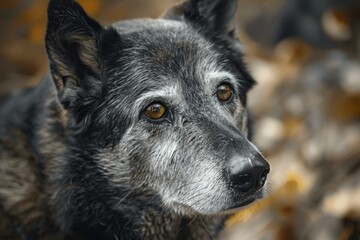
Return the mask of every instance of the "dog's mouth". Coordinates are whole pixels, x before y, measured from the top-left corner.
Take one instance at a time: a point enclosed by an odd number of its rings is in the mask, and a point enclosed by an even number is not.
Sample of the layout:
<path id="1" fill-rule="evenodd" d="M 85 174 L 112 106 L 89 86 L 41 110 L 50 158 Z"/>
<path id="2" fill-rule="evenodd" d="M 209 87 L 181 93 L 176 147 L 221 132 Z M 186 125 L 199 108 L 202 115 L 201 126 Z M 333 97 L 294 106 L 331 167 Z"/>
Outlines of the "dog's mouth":
<path id="1" fill-rule="evenodd" d="M 236 202 L 229 207 L 218 213 L 216 214 L 221 215 L 225 215 L 234 213 L 249 206 L 250 205 L 260 198 L 257 194 L 253 194 L 246 197 L 242 197 L 242 200 Z"/>
<path id="2" fill-rule="evenodd" d="M 192 215 L 198 213 L 208 215 L 226 215 L 235 213 L 242 209 L 248 207 L 257 200 L 263 198 L 264 196 L 263 192 L 260 190 L 253 192 L 246 195 L 238 196 L 229 205 L 224 207 L 220 209 L 215 212 L 209 213 L 207 214 L 196 211 L 193 207 L 185 204 L 177 203 L 173 203 L 173 206 L 177 209 L 184 213 Z"/>

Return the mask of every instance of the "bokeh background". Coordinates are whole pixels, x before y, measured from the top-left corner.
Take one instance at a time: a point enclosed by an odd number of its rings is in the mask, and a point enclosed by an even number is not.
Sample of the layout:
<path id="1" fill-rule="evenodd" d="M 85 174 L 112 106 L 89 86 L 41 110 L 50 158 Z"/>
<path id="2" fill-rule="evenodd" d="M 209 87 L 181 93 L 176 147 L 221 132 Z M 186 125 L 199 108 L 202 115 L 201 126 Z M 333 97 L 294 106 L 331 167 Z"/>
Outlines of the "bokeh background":
<path id="1" fill-rule="evenodd" d="M 254 140 L 271 164 L 270 194 L 267 198 L 232 216 L 226 224 L 226 230 L 220 239 L 275 240 L 307 239 L 311 240 L 360 239 L 360 0 L 240 0 L 237 22 L 249 67 L 258 84 L 250 93 L 249 103 L 254 119 Z M 35 86 L 49 71 L 43 43 L 46 22 L 46 12 L 47 0 L 0 0 L 0 96 L 20 87 Z M 123 19 L 142 17 L 157 17 L 177 0 L 79 0 L 89 14 L 104 24 Z"/>

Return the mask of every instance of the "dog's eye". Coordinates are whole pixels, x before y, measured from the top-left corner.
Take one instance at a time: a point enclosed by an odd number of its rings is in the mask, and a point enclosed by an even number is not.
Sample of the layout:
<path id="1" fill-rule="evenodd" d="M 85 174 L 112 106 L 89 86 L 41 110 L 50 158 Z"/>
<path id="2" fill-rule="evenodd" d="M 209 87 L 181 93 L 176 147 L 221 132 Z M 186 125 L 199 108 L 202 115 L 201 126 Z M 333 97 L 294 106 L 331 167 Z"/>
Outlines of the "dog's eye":
<path id="1" fill-rule="evenodd" d="M 231 88 L 228 84 L 224 83 L 220 85 L 219 85 L 217 89 L 217 98 L 221 101 L 227 101 L 232 97 L 233 93 L 233 92 Z"/>
<path id="2" fill-rule="evenodd" d="M 151 103 L 145 110 L 145 114 L 148 118 L 153 119 L 155 120 L 160 119 L 164 117 L 166 112 L 166 108 L 160 103 L 156 102 L 157 103 Z"/>

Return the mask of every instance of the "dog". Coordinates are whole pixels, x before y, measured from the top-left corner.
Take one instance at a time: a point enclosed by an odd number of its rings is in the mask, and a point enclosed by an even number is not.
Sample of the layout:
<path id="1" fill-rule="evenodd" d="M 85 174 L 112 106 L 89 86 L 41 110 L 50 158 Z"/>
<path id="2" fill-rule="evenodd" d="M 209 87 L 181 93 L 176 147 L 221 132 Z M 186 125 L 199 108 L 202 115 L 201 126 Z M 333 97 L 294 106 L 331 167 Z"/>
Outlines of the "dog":
<path id="1" fill-rule="evenodd" d="M 248 91 L 255 83 L 243 62 L 243 50 L 232 24 L 236 11 L 236 0 L 188 0 L 173 7 L 158 19 L 140 19 L 121 21 L 105 27 L 87 15 L 79 4 L 71 0 L 49 0 L 48 23 L 45 41 L 51 75 L 42 81 L 35 88 L 19 90 L 2 99 L 0 107 L 0 239 L 213 239 L 218 234 L 227 215 L 265 196 L 269 165 L 259 151 L 250 141 L 250 120 L 246 104 Z"/>

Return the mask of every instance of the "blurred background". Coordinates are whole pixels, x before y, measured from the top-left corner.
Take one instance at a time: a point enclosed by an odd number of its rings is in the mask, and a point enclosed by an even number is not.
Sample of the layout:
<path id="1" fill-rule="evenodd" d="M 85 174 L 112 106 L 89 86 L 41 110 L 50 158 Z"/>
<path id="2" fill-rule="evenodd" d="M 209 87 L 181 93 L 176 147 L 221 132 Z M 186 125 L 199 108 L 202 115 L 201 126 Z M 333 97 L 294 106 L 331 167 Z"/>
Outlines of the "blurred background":
<path id="1" fill-rule="evenodd" d="M 271 164 L 270 194 L 267 198 L 231 217 L 226 224 L 226 230 L 220 239 L 275 240 L 307 239 L 312 240 L 350 240 L 360 239 L 360 0 L 240 0 L 237 21 L 248 65 L 258 84 L 250 93 L 249 104 L 254 120 L 254 140 Z M 35 86 L 49 71 L 43 43 L 46 22 L 46 12 L 47 0 L 0 0 L 0 96 L 20 87 Z M 89 14 L 104 24 L 123 19 L 142 17 L 157 17 L 177 0 L 79 0 Z"/>

